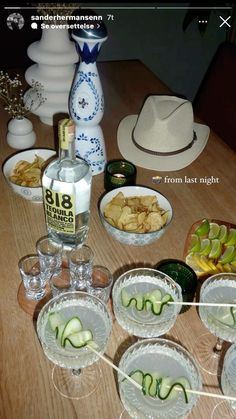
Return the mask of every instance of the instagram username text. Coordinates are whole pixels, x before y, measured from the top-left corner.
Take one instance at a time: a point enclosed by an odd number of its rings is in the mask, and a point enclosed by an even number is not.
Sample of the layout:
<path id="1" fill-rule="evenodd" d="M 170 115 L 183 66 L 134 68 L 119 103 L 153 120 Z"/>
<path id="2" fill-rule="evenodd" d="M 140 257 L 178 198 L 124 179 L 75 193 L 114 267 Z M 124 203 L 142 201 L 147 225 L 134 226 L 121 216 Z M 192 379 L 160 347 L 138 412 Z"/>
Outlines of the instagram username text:
<path id="1" fill-rule="evenodd" d="M 31 17 L 32 25 L 31 23 L 32 28 L 36 28 L 40 22 L 41 29 L 53 28 L 56 29 L 93 29 L 95 26 L 95 21 L 102 21 L 102 15 L 87 15 L 83 16 L 69 15 L 52 15 L 46 14 L 48 15 L 32 15 Z M 41 24 L 40 21 L 44 21 Z M 78 23 L 78 21 L 81 22 L 82 23 Z"/>

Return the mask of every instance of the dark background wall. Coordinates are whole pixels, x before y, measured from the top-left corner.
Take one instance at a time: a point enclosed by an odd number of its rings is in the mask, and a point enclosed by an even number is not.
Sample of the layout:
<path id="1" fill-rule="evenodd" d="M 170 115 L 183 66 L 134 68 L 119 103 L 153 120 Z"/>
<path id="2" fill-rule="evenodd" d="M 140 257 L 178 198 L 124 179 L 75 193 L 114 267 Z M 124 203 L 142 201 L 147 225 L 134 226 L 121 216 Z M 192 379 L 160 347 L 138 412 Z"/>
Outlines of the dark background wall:
<path id="1" fill-rule="evenodd" d="M 138 4 L 129 4 L 134 8 L 124 10 L 118 7 L 124 7 L 124 3 L 100 3 L 99 7 L 105 8 L 99 9 L 97 4 L 88 3 L 86 7 L 91 6 L 97 13 L 102 15 L 108 30 L 108 40 L 104 43 L 99 57 L 99 61 L 113 60 L 140 59 L 170 87 L 174 92 L 184 95 L 190 100 L 194 98 L 203 77 L 219 44 L 226 39 L 226 25 L 220 29 L 220 15 L 228 15 L 230 11 L 223 12 L 215 10 L 210 16 L 205 34 L 201 36 L 196 20 L 191 24 L 184 33 L 182 26 L 187 9 L 176 9 L 177 3 L 172 3 L 175 9 L 161 10 L 139 10 L 135 8 Z M 41 29 L 33 30 L 30 26 L 30 14 L 36 14 L 36 10 L 23 10 L 19 11 L 25 19 L 25 26 L 20 30 L 11 31 L 6 24 L 6 19 L 9 14 L 9 10 L 2 10 L 0 25 L 1 36 L 0 45 L 0 69 L 19 67 L 27 68 L 32 63 L 27 55 L 27 46 L 41 37 Z M 108 19 L 108 15 L 113 15 L 112 19 Z M 110 8 L 116 5 L 117 9 Z M 147 6 L 152 4 L 142 3 Z M 187 3 L 182 5 L 188 7 Z"/>
<path id="2" fill-rule="evenodd" d="M 108 20 L 107 24 L 109 35 L 107 42 L 103 45 L 100 56 L 100 60 L 113 59 L 122 59 L 139 58 L 154 72 L 175 92 L 187 96 L 190 100 L 194 97 L 204 75 L 219 44 L 226 39 L 226 27 L 218 28 L 222 21 L 219 16 L 224 14 L 221 10 L 212 12 L 204 35 L 200 34 L 197 22 L 196 20 L 187 28 L 186 32 L 183 31 L 182 26 L 187 9 L 166 9 L 164 10 L 110 10 L 105 13 L 114 13 L 114 21 Z M 97 13 L 102 12 L 99 9 Z M 228 10 L 226 14 L 230 14 Z"/>

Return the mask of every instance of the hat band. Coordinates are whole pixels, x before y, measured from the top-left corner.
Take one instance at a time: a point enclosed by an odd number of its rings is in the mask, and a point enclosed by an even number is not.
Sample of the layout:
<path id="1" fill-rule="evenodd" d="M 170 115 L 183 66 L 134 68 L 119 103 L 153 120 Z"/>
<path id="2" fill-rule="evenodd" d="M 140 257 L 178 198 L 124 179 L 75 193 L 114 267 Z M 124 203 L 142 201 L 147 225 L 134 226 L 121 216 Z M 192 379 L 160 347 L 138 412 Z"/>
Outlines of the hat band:
<path id="1" fill-rule="evenodd" d="M 162 156 L 169 156 L 178 154 L 183 152 L 191 148 L 196 140 L 197 140 L 197 136 L 195 131 L 193 131 L 193 140 L 186 146 L 180 149 L 174 151 L 168 152 L 159 152 L 144 148 L 137 143 L 134 137 L 134 129 L 132 132 L 132 140 L 136 147 L 140 149 L 140 150 L 153 155 Z"/>

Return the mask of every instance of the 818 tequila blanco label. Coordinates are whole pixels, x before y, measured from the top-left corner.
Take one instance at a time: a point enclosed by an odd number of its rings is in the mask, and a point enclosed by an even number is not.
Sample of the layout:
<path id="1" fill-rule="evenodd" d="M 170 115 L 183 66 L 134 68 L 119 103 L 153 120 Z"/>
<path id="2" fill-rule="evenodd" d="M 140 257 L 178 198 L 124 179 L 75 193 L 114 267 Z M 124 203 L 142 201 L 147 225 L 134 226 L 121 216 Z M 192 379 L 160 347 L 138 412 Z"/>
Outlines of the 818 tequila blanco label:
<path id="1" fill-rule="evenodd" d="M 74 195 L 65 194 L 65 193 L 56 192 L 48 188 L 43 187 L 43 192 L 45 209 L 46 223 L 49 228 L 59 232 L 70 234 L 75 234 L 76 226 L 75 200 Z"/>

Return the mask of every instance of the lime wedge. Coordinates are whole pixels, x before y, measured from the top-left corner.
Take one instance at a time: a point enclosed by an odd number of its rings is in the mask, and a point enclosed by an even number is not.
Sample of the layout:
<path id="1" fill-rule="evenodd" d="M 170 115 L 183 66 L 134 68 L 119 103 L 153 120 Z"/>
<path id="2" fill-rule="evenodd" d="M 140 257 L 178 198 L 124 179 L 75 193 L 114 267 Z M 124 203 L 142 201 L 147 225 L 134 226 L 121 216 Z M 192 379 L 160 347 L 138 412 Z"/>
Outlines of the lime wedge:
<path id="1" fill-rule="evenodd" d="M 236 253 L 235 248 L 234 246 L 228 246 L 225 250 L 224 252 L 219 259 L 219 262 L 224 265 L 224 264 L 229 263 L 232 261 L 235 256 Z"/>
<path id="2" fill-rule="evenodd" d="M 229 232 L 227 242 L 224 244 L 227 246 L 235 246 L 236 244 L 236 229 L 232 228 L 228 230 L 230 231 Z"/>
<path id="3" fill-rule="evenodd" d="M 196 234 L 200 236 L 203 236 L 208 234 L 210 227 L 209 221 L 206 219 L 205 218 L 197 228 L 195 231 L 195 235 Z"/>
<path id="4" fill-rule="evenodd" d="M 191 237 L 190 247 L 189 248 L 190 252 L 197 252 L 199 251 L 201 246 L 201 242 L 199 236 L 196 234 L 192 234 Z"/>
<path id="5" fill-rule="evenodd" d="M 228 231 L 226 225 L 222 224 L 221 226 L 220 224 L 220 229 L 219 233 L 218 238 L 222 244 L 226 242 L 227 240 L 228 235 Z"/>
<path id="6" fill-rule="evenodd" d="M 236 255 L 235 255 L 231 262 L 231 264 L 235 266 L 236 268 Z"/>
<path id="7" fill-rule="evenodd" d="M 211 248 L 212 248 L 211 242 L 209 238 L 206 238 L 201 240 L 201 245 L 199 253 L 204 256 L 206 256 L 211 252 Z"/>
<path id="8" fill-rule="evenodd" d="M 212 245 L 211 250 L 208 256 L 212 259 L 216 259 L 220 257 L 222 249 L 222 245 L 219 239 L 213 239 L 211 243 Z"/>
<path id="9" fill-rule="evenodd" d="M 211 239 L 216 239 L 218 237 L 220 230 L 220 226 L 216 223 L 212 222 L 211 224 L 210 222 L 210 226 L 208 238 Z"/>

